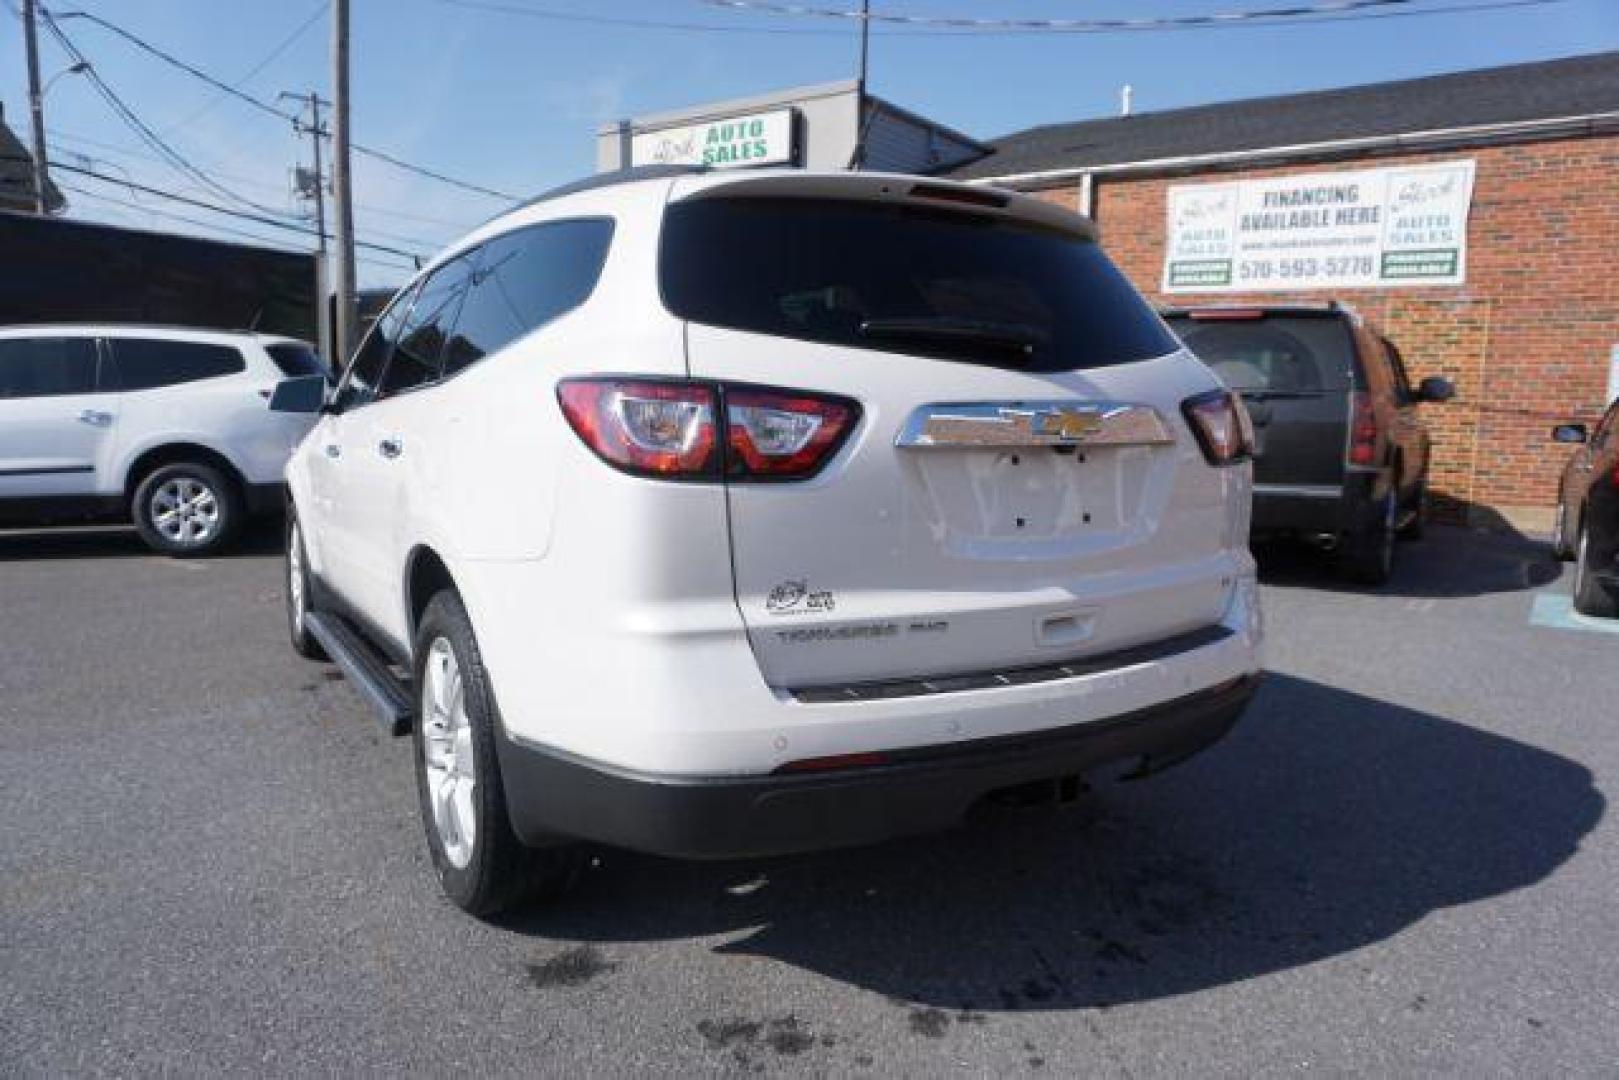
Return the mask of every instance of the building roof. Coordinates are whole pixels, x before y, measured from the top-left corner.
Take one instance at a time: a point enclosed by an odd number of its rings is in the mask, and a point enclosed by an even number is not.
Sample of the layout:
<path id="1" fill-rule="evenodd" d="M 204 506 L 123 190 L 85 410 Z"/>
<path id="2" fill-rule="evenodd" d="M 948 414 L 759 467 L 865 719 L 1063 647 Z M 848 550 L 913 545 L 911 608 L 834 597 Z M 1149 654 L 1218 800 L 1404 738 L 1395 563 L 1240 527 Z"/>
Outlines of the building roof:
<path id="1" fill-rule="evenodd" d="M 3 105 L 0 105 L 0 209 L 34 212 L 33 158 L 29 151 L 5 123 Z M 47 180 L 48 203 L 53 212 L 60 210 L 64 203 L 63 197 L 53 182 Z"/>
<path id="2" fill-rule="evenodd" d="M 990 140 L 992 153 L 951 172 L 958 179 L 1001 177 L 1047 170 L 1075 169 L 1377 136 L 1399 135 L 1481 125 L 1560 118 L 1619 111 L 1619 50 L 1555 60 L 1353 87 L 1042 126 Z"/>

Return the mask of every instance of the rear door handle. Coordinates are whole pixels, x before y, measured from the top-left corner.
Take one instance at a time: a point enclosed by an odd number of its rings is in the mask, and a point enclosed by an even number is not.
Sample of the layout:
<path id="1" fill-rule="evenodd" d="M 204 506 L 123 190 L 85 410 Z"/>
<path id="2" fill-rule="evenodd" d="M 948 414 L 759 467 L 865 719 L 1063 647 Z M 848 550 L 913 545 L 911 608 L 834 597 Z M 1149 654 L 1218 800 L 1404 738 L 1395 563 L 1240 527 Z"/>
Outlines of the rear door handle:
<path id="1" fill-rule="evenodd" d="M 113 418 L 111 413 L 90 409 L 83 409 L 76 418 L 81 422 L 94 426 L 103 427 L 111 424 Z"/>
<path id="2" fill-rule="evenodd" d="M 401 455 L 403 448 L 401 440 L 396 437 L 389 437 L 380 441 L 378 445 L 378 451 L 384 458 L 393 459 Z"/>
<path id="3" fill-rule="evenodd" d="M 335 459 L 341 457 L 341 447 L 337 444 L 325 444 L 324 451 L 327 457 Z"/>

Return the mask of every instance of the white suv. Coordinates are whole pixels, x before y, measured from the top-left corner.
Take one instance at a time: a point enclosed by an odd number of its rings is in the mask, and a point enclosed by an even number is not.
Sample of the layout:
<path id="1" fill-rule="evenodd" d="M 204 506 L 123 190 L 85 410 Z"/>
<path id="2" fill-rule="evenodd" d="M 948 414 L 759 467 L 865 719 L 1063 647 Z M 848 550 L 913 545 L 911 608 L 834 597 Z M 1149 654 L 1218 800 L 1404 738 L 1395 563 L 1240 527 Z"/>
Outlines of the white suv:
<path id="1" fill-rule="evenodd" d="M 990 793 L 1074 792 L 1082 771 L 1123 760 L 1145 774 L 1183 759 L 1224 735 L 1251 696 L 1259 669 L 1260 622 L 1248 549 L 1251 433 L 1239 402 L 1176 340 L 1100 250 L 1088 220 L 1024 195 L 899 175 L 786 172 L 659 175 L 578 185 L 505 214 L 439 257 L 384 313 L 326 402 L 318 382 L 285 384 L 276 406 L 324 413 L 290 463 L 289 618 L 295 648 L 336 660 L 397 731 L 413 724 L 421 805 L 433 861 L 448 895 L 476 913 L 570 881 L 580 840 L 679 856 L 724 857 L 857 844 L 951 825 Z"/>
<path id="2" fill-rule="evenodd" d="M 272 412 L 266 407 L 274 387 L 286 377 L 318 375 L 325 369 L 307 342 L 258 334 L 130 325 L 0 326 L 0 525 L 29 526 L 132 519 L 148 545 L 170 555 L 204 555 L 228 546 L 249 514 L 280 510 L 283 500 L 282 474 L 288 455 L 310 426 L 309 418 Z"/>

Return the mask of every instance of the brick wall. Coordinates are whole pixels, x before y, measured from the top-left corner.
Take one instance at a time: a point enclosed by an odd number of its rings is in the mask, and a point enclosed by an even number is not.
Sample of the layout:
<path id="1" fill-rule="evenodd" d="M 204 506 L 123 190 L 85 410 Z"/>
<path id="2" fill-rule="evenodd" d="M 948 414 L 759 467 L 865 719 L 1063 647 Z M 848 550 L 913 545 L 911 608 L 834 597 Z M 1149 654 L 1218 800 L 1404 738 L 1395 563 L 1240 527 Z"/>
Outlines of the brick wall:
<path id="1" fill-rule="evenodd" d="M 1107 249 L 1149 298 L 1177 304 L 1319 300 L 1335 296 L 1330 291 L 1205 296 L 1161 293 L 1167 186 L 1174 184 L 1472 158 L 1477 164 L 1469 233 L 1467 281 L 1464 286 L 1345 290 L 1336 295 L 1368 315 L 1400 347 L 1413 379 L 1439 373 L 1455 380 L 1459 396 L 1448 404 L 1422 406 L 1437 446 L 1432 488 L 1441 511 L 1454 516 L 1467 506 L 1488 507 L 1517 522 L 1539 527 L 1548 519 L 1567 449 L 1549 441 L 1550 427 L 1569 418 L 1595 421 L 1605 405 L 1610 351 L 1619 343 L 1619 137 L 1601 137 L 1437 153 L 1411 154 L 1158 179 L 1097 179 L 1094 210 Z M 1072 185 L 1037 193 L 1071 208 L 1078 204 L 1078 187 Z"/>

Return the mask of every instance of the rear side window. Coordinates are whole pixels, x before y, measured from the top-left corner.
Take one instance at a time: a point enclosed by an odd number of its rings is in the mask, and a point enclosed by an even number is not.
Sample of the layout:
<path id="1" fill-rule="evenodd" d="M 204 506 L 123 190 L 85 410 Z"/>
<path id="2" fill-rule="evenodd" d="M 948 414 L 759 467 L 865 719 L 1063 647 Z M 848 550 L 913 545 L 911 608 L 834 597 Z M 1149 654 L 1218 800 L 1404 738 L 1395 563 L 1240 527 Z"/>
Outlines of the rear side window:
<path id="1" fill-rule="evenodd" d="M 0 339 L 0 399 L 11 399 L 95 393 L 97 380 L 97 350 L 94 338 L 64 338 Z"/>
<path id="2" fill-rule="evenodd" d="M 169 340 L 118 338 L 113 343 L 120 388 L 127 392 L 165 387 L 239 373 L 245 370 L 245 361 L 237 349 L 228 346 Z"/>
<path id="3" fill-rule="evenodd" d="M 290 378 L 315 375 L 325 375 L 327 369 L 312 346 L 304 343 L 278 343 L 265 346 L 266 351 L 282 374 Z"/>
<path id="4" fill-rule="evenodd" d="M 1184 343 L 1232 389 L 1251 392 L 1304 393 L 1349 388 L 1354 354 L 1349 326 L 1337 317 L 1273 316 L 1251 319 L 1201 319 L 1174 314 L 1167 319 Z"/>
<path id="5" fill-rule="evenodd" d="M 381 399 L 439 379 L 444 345 L 454 327 L 469 278 L 471 256 L 464 256 L 442 266 L 423 282 L 413 305 L 400 330 L 398 340 L 375 395 Z"/>
<path id="6" fill-rule="evenodd" d="M 413 286 L 399 293 L 377 320 L 352 357 L 337 396 L 336 404 L 340 408 L 349 408 L 372 400 L 388 360 L 392 354 L 403 322 L 411 310 L 415 290 Z"/>
<path id="7" fill-rule="evenodd" d="M 605 218 L 546 223 L 525 228 L 492 240 L 481 249 L 471 275 L 469 287 L 445 355 L 444 373 L 451 375 L 548 322 L 582 305 L 594 290 L 604 267 L 614 224 Z"/>
<path id="8" fill-rule="evenodd" d="M 719 198 L 676 203 L 666 214 L 660 258 L 660 282 L 664 301 L 674 314 L 694 322 L 804 340 L 1049 372 L 1116 364 L 1166 355 L 1178 347 L 1152 310 L 1094 242 L 1047 229 L 972 215 L 864 202 L 797 199 Z"/>

